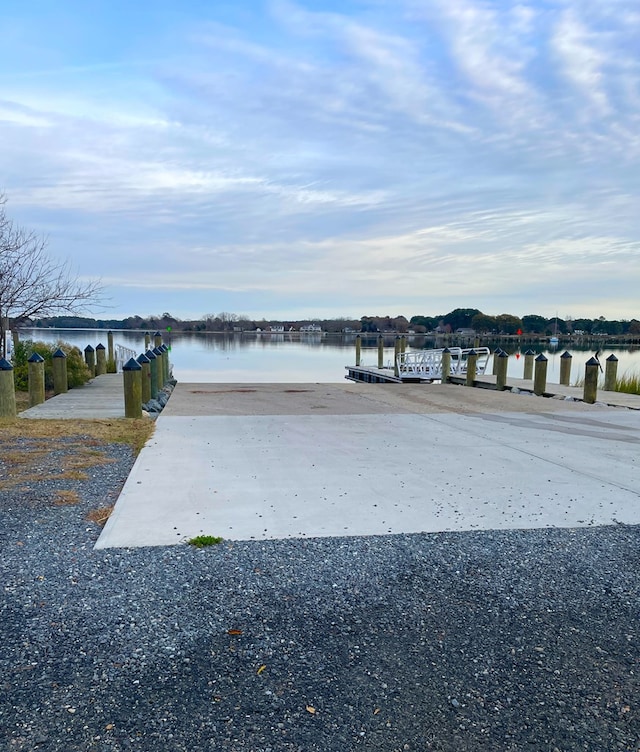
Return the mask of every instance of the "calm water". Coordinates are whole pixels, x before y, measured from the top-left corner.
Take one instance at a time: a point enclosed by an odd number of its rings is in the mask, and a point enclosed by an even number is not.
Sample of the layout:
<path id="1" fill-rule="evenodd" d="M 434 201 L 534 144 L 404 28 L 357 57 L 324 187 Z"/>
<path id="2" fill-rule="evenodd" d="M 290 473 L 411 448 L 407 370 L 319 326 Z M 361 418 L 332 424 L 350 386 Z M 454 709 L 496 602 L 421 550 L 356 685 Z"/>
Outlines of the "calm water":
<path id="1" fill-rule="evenodd" d="M 165 333 L 164 342 L 171 347 L 171 360 L 175 377 L 182 382 L 216 383 L 227 382 L 342 382 L 346 373 L 345 366 L 355 364 L 355 335 L 335 335 L 239 334 Z M 67 341 L 83 350 L 86 346 L 107 345 L 107 334 L 105 330 L 42 329 L 23 329 L 20 336 L 47 342 Z M 640 349 L 609 348 L 605 346 L 599 356 L 603 366 L 606 358 L 613 353 L 619 359 L 618 374 L 640 372 Z M 136 331 L 114 331 L 114 343 L 133 349 L 138 354 L 144 350 L 144 333 Z M 560 357 L 565 348 L 553 350 L 531 347 L 538 352 L 543 352 L 548 359 L 547 378 L 551 384 L 559 381 Z M 584 363 L 593 355 L 593 350 L 574 350 L 570 351 L 573 356 L 571 382 L 575 382 L 584 375 Z M 377 350 L 375 337 L 363 338 L 361 365 L 377 366 Z M 515 352 L 510 354 L 508 374 L 513 377 L 522 377 L 524 358 Z M 408 351 L 418 350 L 432 346 L 422 336 L 408 339 Z M 385 342 L 385 363 L 392 363 L 394 339 L 392 335 Z"/>

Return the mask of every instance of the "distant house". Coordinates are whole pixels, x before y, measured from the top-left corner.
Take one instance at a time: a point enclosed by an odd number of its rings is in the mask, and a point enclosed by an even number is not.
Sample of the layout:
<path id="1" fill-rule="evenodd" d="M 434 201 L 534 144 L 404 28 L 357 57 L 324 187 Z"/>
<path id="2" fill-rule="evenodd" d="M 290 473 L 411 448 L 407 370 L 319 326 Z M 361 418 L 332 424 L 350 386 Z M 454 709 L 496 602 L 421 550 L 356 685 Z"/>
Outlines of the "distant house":
<path id="1" fill-rule="evenodd" d="M 273 326 L 270 326 L 269 332 L 273 333 L 284 333 L 285 329 L 283 325 L 277 325 Z"/>
<path id="2" fill-rule="evenodd" d="M 467 336 L 472 337 L 476 335 L 476 331 L 474 329 L 470 328 L 459 328 L 454 332 L 458 335 L 463 336 Z"/>
<path id="3" fill-rule="evenodd" d="M 323 331 L 320 325 L 312 323 L 310 324 L 304 325 L 300 327 L 300 332 L 309 333 L 320 333 Z"/>

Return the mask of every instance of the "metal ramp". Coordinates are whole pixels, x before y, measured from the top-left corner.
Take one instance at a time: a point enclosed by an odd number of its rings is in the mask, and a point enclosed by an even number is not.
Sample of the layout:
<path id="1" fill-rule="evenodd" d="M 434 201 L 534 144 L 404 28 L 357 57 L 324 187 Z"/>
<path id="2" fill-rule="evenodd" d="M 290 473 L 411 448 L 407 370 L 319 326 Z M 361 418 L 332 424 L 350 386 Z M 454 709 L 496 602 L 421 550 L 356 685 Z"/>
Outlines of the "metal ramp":
<path id="1" fill-rule="evenodd" d="M 433 381 L 442 379 L 442 357 L 443 349 L 400 353 L 397 358 L 397 372 L 400 379 L 404 381 Z M 450 376 L 455 377 L 465 377 L 467 373 L 468 354 L 473 351 L 477 355 L 476 368 L 476 375 L 484 375 L 490 356 L 490 349 L 486 347 L 469 348 L 449 347 L 451 357 Z"/>

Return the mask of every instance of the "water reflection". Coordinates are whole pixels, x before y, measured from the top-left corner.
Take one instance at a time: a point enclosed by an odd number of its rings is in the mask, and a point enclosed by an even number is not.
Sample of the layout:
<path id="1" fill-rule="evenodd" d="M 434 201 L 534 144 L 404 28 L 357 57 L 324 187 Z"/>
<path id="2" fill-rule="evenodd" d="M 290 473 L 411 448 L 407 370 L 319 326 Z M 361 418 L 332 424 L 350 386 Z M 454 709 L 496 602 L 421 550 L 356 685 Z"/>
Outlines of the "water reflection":
<path id="1" fill-rule="evenodd" d="M 175 377 L 182 381 L 206 383 L 237 382 L 344 382 L 345 366 L 355 363 L 355 334 L 333 335 L 289 333 L 239 333 L 165 332 L 162 339 L 170 348 Z M 541 353 L 548 357 L 547 378 L 551 384 L 559 381 L 560 357 L 565 350 L 563 346 L 551 349 L 543 345 L 528 345 L 520 349 L 483 341 L 493 352 L 500 345 L 509 355 L 508 376 L 522 378 L 525 351 L 530 349 L 537 355 Z M 103 330 L 74 330 L 34 329 L 21 331 L 21 337 L 51 342 L 62 340 L 78 346 L 82 351 L 87 346 L 107 345 L 107 332 Z M 639 348 L 609 347 L 602 350 L 599 357 L 602 365 L 612 352 L 619 359 L 618 374 L 640 372 L 640 352 Z M 594 349 L 574 347 L 570 351 L 572 356 L 571 384 L 583 378 L 585 362 L 594 354 Z M 361 365 L 376 366 L 378 359 L 378 334 L 364 334 L 361 338 L 362 354 Z M 144 349 L 144 332 L 115 330 L 113 341 L 141 353 Z M 432 338 L 418 335 L 407 338 L 407 351 L 413 351 L 432 348 L 435 344 Z M 393 362 L 395 335 L 384 335 L 384 364 Z"/>

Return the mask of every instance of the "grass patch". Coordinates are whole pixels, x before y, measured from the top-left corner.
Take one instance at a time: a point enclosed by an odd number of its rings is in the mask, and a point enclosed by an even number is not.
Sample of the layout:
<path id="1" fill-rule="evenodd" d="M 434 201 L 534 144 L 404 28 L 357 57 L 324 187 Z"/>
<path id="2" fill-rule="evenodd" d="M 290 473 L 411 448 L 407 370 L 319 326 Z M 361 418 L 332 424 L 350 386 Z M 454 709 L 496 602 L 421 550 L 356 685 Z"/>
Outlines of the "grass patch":
<path id="1" fill-rule="evenodd" d="M 636 373 L 634 374 L 626 374 L 616 379 L 615 391 L 633 394 L 640 394 L 640 374 Z"/>
<path id="2" fill-rule="evenodd" d="M 197 548 L 202 548 L 210 546 L 219 544 L 223 542 L 223 538 L 218 536 L 205 535 L 201 535 L 195 537 L 188 540 L 187 543 Z"/>
<path id="3" fill-rule="evenodd" d="M 59 506 L 77 505 L 80 501 L 80 497 L 76 491 L 68 490 L 61 490 L 57 491 L 54 497 L 54 505 Z"/>
<path id="4" fill-rule="evenodd" d="M 97 508 L 88 512 L 84 519 L 86 519 L 97 524 L 101 527 L 104 527 L 114 508 L 114 505 L 110 505 Z"/>

